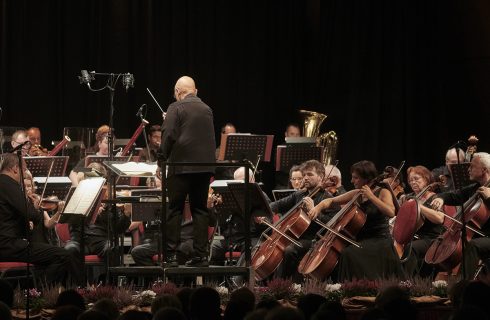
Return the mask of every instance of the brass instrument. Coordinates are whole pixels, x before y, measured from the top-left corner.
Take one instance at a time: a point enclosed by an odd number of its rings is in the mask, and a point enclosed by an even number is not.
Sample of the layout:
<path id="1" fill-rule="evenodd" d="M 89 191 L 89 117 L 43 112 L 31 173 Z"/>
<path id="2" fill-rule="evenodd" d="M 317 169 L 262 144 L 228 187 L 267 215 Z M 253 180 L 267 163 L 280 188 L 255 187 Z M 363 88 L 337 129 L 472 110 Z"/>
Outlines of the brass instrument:
<path id="1" fill-rule="evenodd" d="M 320 134 L 320 127 L 323 122 L 328 116 L 321 113 L 312 111 L 302 110 L 298 110 L 303 119 L 303 137 L 312 137 L 316 138 L 317 146 L 323 147 L 322 161 L 324 165 L 332 164 L 336 159 L 336 155 L 338 140 L 336 133 L 333 131 L 329 131 L 328 133 L 324 133 Z"/>

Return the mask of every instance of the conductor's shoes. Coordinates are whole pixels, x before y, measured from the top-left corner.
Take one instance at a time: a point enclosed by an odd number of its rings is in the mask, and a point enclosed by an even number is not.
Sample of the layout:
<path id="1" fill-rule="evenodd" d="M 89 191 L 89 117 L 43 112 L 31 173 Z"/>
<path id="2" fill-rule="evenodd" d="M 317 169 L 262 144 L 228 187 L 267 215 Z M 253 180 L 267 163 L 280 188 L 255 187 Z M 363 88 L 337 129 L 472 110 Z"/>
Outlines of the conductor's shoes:
<path id="1" fill-rule="evenodd" d="M 185 266 L 190 267 L 205 267 L 209 266 L 209 263 L 207 257 L 203 257 L 198 256 L 194 257 L 190 260 L 188 260 L 185 264 Z"/>

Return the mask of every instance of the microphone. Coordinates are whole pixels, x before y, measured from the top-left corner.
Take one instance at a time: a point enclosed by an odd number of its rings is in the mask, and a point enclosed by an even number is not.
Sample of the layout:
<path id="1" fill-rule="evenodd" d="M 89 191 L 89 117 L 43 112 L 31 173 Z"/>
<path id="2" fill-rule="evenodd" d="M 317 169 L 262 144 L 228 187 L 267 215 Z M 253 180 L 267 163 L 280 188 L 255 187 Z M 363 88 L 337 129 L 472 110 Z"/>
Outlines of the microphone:
<path id="1" fill-rule="evenodd" d="M 458 140 L 458 141 L 449 147 L 448 149 L 452 149 L 454 148 L 459 149 L 457 148 L 461 149 L 465 149 L 467 147 L 467 143 L 466 142 L 462 140 Z"/>
<path id="2" fill-rule="evenodd" d="M 80 84 L 87 84 L 88 87 L 91 88 L 90 86 L 90 82 L 95 79 L 93 75 L 86 70 L 81 70 L 81 76 L 79 76 Z"/>
<path id="3" fill-rule="evenodd" d="M 28 144 L 31 142 L 28 140 L 24 142 L 15 147 L 11 152 L 12 153 L 13 153 L 23 148 L 23 146 Z"/>
<path id="4" fill-rule="evenodd" d="M 143 108 L 147 105 L 146 104 L 142 104 L 139 109 L 136 115 L 137 117 L 141 117 L 142 116 L 142 112 Z"/>
<path id="5" fill-rule="evenodd" d="M 128 91 L 129 87 L 134 87 L 134 76 L 132 74 L 128 73 L 124 74 L 123 73 L 123 77 L 122 82 L 125 87 L 126 91 Z"/>

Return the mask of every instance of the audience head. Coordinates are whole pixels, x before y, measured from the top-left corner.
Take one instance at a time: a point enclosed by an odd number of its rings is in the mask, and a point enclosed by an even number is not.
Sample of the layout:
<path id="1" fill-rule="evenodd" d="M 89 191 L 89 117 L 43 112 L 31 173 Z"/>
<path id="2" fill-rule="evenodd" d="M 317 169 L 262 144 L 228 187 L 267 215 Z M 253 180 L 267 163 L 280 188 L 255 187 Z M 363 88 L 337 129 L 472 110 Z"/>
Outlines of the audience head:
<path id="1" fill-rule="evenodd" d="M 200 287 L 193 292 L 190 299 L 190 313 L 191 319 L 196 320 L 213 320 L 221 318 L 220 297 L 218 292 L 214 289 L 209 287 Z"/>
<path id="2" fill-rule="evenodd" d="M 75 290 L 71 289 L 61 292 L 59 296 L 56 303 L 56 307 L 59 307 L 68 305 L 72 305 L 77 307 L 82 311 L 86 310 L 84 298 Z"/>
<path id="3" fill-rule="evenodd" d="M 265 320 L 303 320 L 305 319 L 301 312 L 294 308 L 286 307 L 279 307 L 272 310 L 266 315 Z"/>
<path id="4" fill-rule="evenodd" d="M 11 312 L 10 307 L 5 304 L 4 302 L 0 301 L 0 319 L 5 320 L 11 320 L 12 318 L 12 316 Z"/>
<path id="5" fill-rule="evenodd" d="M 345 310 L 341 303 L 339 302 L 334 301 L 330 301 L 323 304 L 318 308 L 317 312 L 312 315 L 311 319 L 316 320 L 328 319 L 337 320 L 344 320 L 346 319 L 346 315 Z"/>
<path id="6" fill-rule="evenodd" d="M 96 310 L 88 310 L 79 315 L 80 316 L 76 319 L 79 320 L 110 320 L 110 318 L 108 316 L 101 312 Z"/>
<path id="7" fill-rule="evenodd" d="M 97 301 L 92 308 L 92 310 L 98 311 L 106 315 L 109 319 L 110 320 L 114 320 L 118 318 L 119 316 L 119 309 L 113 300 L 106 298 L 104 298 Z"/>
<path id="8" fill-rule="evenodd" d="M 164 294 L 156 297 L 153 301 L 151 305 L 151 312 L 152 314 L 156 314 L 159 310 L 168 307 L 172 307 L 177 309 L 182 310 L 182 304 L 176 295 Z"/>
<path id="9" fill-rule="evenodd" d="M 300 297 L 298 300 L 297 306 L 300 311 L 302 311 L 305 318 L 305 320 L 309 320 L 312 316 L 314 314 L 315 314 L 320 307 L 322 305 L 326 302 L 326 298 L 322 296 L 317 294 L 310 293 Z"/>
<path id="10" fill-rule="evenodd" d="M 255 304 L 255 297 L 254 293 L 248 288 L 244 287 L 234 291 L 230 296 L 229 302 L 224 313 L 224 319 L 243 319 L 249 312 L 253 311 Z"/>
<path id="11" fill-rule="evenodd" d="M 185 320 L 187 319 L 183 312 L 181 310 L 174 307 L 165 307 L 160 309 L 154 314 L 153 319 L 154 320 Z"/>
<path id="12" fill-rule="evenodd" d="M 56 309 L 51 320 L 70 320 L 77 319 L 79 316 L 83 311 L 79 308 L 73 305 L 66 305 L 56 308 Z"/>
<path id="13" fill-rule="evenodd" d="M 135 310 L 134 310 L 128 310 L 119 317 L 118 320 L 151 320 L 153 315 L 148 312 Z"/>

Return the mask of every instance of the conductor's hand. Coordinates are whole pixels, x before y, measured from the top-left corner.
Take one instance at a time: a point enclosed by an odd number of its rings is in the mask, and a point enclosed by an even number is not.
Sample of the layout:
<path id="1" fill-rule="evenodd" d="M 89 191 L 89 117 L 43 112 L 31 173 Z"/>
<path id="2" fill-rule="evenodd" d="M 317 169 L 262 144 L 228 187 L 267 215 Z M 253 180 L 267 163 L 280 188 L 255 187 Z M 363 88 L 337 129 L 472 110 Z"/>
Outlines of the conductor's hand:
<path id="1" fill-rule="evenodd" d="M 444 204 L 444 200 L 441 198 L 435 198 L 431 203 L 431 205 L 432 209 L 440 211 L 442 208 Z"/>
<path id="2" fill-rule="evenodd" d="M 304 204 L 306 208 L 306 211 L 310 211 L 314 207 L 314 203 L 313 199 L 309 197 L 305 197 L 303 200 Z"/>

